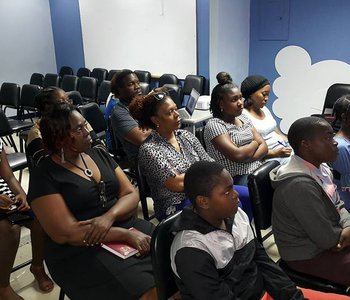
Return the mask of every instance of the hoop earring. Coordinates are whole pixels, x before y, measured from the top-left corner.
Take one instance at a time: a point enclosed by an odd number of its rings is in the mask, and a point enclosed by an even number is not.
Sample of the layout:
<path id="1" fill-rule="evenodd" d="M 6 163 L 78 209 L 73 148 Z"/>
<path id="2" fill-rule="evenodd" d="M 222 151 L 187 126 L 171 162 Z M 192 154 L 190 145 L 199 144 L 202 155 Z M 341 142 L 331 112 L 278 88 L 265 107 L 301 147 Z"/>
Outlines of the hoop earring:
<path id="1" fill-rule="evenodd" d="M 65 161 L 63 146 L 61 149 L 61 163 L 66 163 L 66 159 Z"/>

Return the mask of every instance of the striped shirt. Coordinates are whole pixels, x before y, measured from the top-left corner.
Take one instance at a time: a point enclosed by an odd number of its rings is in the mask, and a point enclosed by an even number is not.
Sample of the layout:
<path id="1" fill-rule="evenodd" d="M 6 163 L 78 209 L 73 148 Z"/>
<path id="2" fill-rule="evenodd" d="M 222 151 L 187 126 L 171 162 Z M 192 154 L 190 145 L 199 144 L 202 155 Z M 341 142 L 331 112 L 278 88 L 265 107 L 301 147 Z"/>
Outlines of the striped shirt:
<path id="1" fill-rule="evenodd" d="M 4 194 L 12 198 L 15 196 L 10 189 L 7 183 L 0 177 L 0 194 Z M 1 140 L 0 141 L 0 154 L 2 153 L 3 149 L 3 144 Z M 1 157 L 0 160 L 1 162 Z"/>

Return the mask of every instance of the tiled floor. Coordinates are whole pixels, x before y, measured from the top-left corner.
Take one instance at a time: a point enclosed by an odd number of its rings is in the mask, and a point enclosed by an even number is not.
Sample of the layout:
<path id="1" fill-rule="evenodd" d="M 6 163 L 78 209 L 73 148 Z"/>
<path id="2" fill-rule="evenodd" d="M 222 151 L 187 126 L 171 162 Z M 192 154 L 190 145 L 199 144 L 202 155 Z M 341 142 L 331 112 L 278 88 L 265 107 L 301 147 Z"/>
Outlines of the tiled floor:
<path id="1" fill-rule="evenodd" d="M 11 274 L 11 285 L 17 293 L 25 299 L 32 300 L 57 300 L 59 296 L 60 289 L 56 284 L 54 290 L 50 293 L 46 294 L 41 292 L 38 288 L 34 280 L 33 276 L 29 270 L 29 265 Z M 31 258 L 31 248 L 29 230 L 25 228 L 22 228 L 21 235 L 21 242 L 17 254 L 15 265 L 17 265 Z M 279 255 L 272 235 L 264 242 L 264 246 L 271 258 L 275 261 L 279 260 Z M 22 182 L 21 184 L 26 192 L 28 188 L 29 174 L 26 169 L 23 174 Z M 140 204 L 139 207 L 139 216 L 142 217 L 142 212 Z M 151 199 L 148 207 L 152 207 Z M 14 174 L 18 177 L 18 171 Z M 153 222 L 156 224 L 156 221 Z M 67 297 L 64 299 L 68 299 Z"/>

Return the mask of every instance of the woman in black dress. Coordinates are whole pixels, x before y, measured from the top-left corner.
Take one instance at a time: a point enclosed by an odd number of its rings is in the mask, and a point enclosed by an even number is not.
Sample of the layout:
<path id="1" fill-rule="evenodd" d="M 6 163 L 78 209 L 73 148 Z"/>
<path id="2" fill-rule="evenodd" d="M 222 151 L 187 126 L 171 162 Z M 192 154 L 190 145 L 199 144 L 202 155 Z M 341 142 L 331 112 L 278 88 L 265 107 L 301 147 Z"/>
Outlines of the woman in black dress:
<path id="1" fill-rule="evenodd" d="M 45 254 L 48 267 L 53 278 L 63 289 L 70 299 L 156 299 L 155 286 L 149 253 L 150 247 L 150 236 L 153 230 L 153 225 L 147 221 L 135 218 L 136 211 L 139 199 L 138 194 L 123 172 L 107 152 L 101 149 L 90 148 L 91 138 L 86 126 L 86 121 L 71 105 L 64 103 L 56 106 L 51 113 L 43 117 L 40 123 L 40 129 L 44 144 L 51 154 L 32 172 L 28 196 L 33 209 L 43 228 L 49 237 Z M 138 249 L 143 258 L 133 256 L 124 260 L 103 249 L 99 244 L 111 241 L 118 241 L 126 243 Z M 132 226 L 140 231 L 129 231 Z"/>

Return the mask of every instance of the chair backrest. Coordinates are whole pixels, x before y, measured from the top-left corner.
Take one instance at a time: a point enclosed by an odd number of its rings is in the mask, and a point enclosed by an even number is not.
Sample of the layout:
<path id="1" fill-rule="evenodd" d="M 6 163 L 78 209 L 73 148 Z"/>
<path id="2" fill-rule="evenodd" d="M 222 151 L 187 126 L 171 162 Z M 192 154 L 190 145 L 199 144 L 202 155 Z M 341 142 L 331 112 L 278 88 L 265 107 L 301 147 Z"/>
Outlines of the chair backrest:
<path id="1" fill-rule="evenodd" d="M 48 73 L 47 73 L 44 78 L 43 85 L 44 88 L 52 86 L 57 87 L 59 87 L 59 84 L 60 78 L 58 74 Z"/>
<path id="2" fill-rule="evenodd" d="M 143 95 L 147 95 L 150 91 L 150 87 L 149 83 L 144 82 L 140 82 L 140 85 L 142 92 Z"/>
<path id="3" fill-rule="evenodd" d="M 96 134 L 97 134 L 106 130 L 107 125 L 104 116 L 97 103 L 91 102 L 92 103 L 88 103 L 78 106 L 78 108 L 81 113 L 85 119 L 89 122 Z"/>
<path id="4" fill-rule="evenodd" d="M 97 84 L 100 85 L 107 77 L 108 71 L 106 69 L 102 68 L 94 68 L 91 73 L 90 76 L 96 78 L 97 80 Z"/>
<path id="5" fill-rule="evenodd" d="M 342 96 L 348 94 L 350 94 L 350 84 L 340 83 L 335 83 L 328 88 L 324 103 L 323 109 L 322 111 L 322 115 L 328 114 L 332 114 L 333 104 L 334 106 L 335 101 L 341 97 Z"/>
<path id="6" fill-rule="evenodd" d="M 153 269 L 155 280 L 158 297 L 158 300 L 166 300 L 175 293 L 178 289 L 176 285 L 174 274 L 171 267 L 170 250 L 171 246 L 174 236 L 171 230 L 174 223 L 180 216 L 181 212 L 177 212 L 157 225 L 152 235 L 151 246 L 151 254 Z"/>
<path id="7" fill-rule="evenodd" d="M 7 118 L 7 117 L 2 109 L 0 109 L 0 137 L 11 135 L 13 132 L 12 128 L 11 127 Z"/>
<path id="8" fill-rule="evenodd" d="M 80 78 L 85 76 L 86 77 L 90 77 L 90 73 L 91 73 L 90 69 L 84 67 L 80 67 L 82 68 L 79 68 L 77 72 L 77 76 Z"/>
<path id="9" fill-rule="evenodd" d="M 84 103 L 84 101 L 80 93 L 81 92 L 75 91 L 71 91 L 66 93 L 69 99 L 71 99 L 74 105 L 79 105 Z"/>
<path id="10" fill-rule="evenodd" d="M 140 82 L 148 83 L 148 85 L 151 81 L 151 73 L 148 71 L 139 70 L 135 70 L 134 72 L 137 76 Z"/>
<path id="11" fill-rule="evenodd" d="M 251 204 L 254 220 L 255 227 L 258 240 L 262 243 L 261 230 L 269 228 L 271 226 L 272 204 L 273 195 L 274 191 L 271 185 L 271 181 L 269 175 L 270 171 L 279 165 L 279 162 L 275 160 L 271 160 L 262 165 L 258 168 L 252 173 L 248 177 L 248 182 L 249 196 Z"/>
<path id="12" fill-rule="evenodd" d="M 107 77 L 107 80 L 111 81 L 111 80 L 114 75 L 114 74 L 118 74 L 122 72 L 122 70 L 118 70 L 112 69 L 113 70 L 109 70 Z"/>
<path id="13" fill-rule="evenodd" d="M 79 91 L 84 100 L 92 102 L 91 101 L 96 101 L 97 85 L 97 79 L 93 77 L 81 77 L 80 79 L 78 91 Z"/>
<path id="14" fill-rule="evenodd" d="M 145 177 L 142 173 L 139 165 L 137 162 L 136 173 L 136 177 L 138 185 L 140 200 L 143 213 L 143 216 L 145 220 L 149 220 L 155 217 L 153 216 L 155 215 L 150 216 L 149 213 L 147 201 L 147 197 L 151 197 L 151 193 L 150 188 L 147 182 Z"/>
<path id="15" fill-rule="evenodd" d="M 168 92 L 172 100 L 174 101 L 178 108 L 181 108 L 182 106 L 181 95 L 182 89 L 181 85 L 175 84 L 165 84 L 162 86 L 168 88 L 169 91 Z"/>
<path id="16" fill-rule="evenodd" d="M 43 88 L 38 85 L 30 84 L 24 84 L 22 87 L 21 91 L 20 104 L 22 108 L 27 108 L 36 109 L 35 101 L 35 97 L 42 89 Z"/>
<path id="17" fill-rule="evenodd" d="M 63 66 L 60 68 L 59 75 L 62 79 L 65 75 L 74 75 L 73 69 L 71 67 L 67 66 Z"/>
<path id="18" fill-rule="evenodd" d="M 107 100 L 111 92 L 111 82 L 107 80 L 103 80 L 98 89 L 97 100 L 100 106 L 101 103 L 106 103 Z"/>
<path id="19" fill-rule="evenodd" d="M 165 84 L 178 84 L 178 78 L 173 74 L 163 74 L 159 79 L 159 85 L 157 86 L 161 87 Z"/>
<path id="20" fill-rule="evenodd" d="M 30 82 L 28 83 L 41 86 L 43 85 L 44 75 L 40 73 L 34 73 L 31 75 Z"/>
<path id="21" fill-rule="evenodd" d="M 61 82 L 61 87 L 65 92 L 74 91 L 78 90 L 79 78 L 78 76 L 72 75 L 64 75 Z"/>
<path id="22" fill-rule="evenodd" d="M 3 82 L 1 86 L 0 91 L 0 105 L 4 105 L 8 107 L 17 109 L 19 108 L 20 92 L 20 86 L 16 83 Z"/>
<path id="23" fill-rule="evenodd" d="M 192 88 L 196 89 L 199 93 L 201 96 L 204 92 L 205 84 L 205 77 L 198 75 L 187 75 L 185 78 L 182 93 L 185 95 L 190 95 Z"/>

